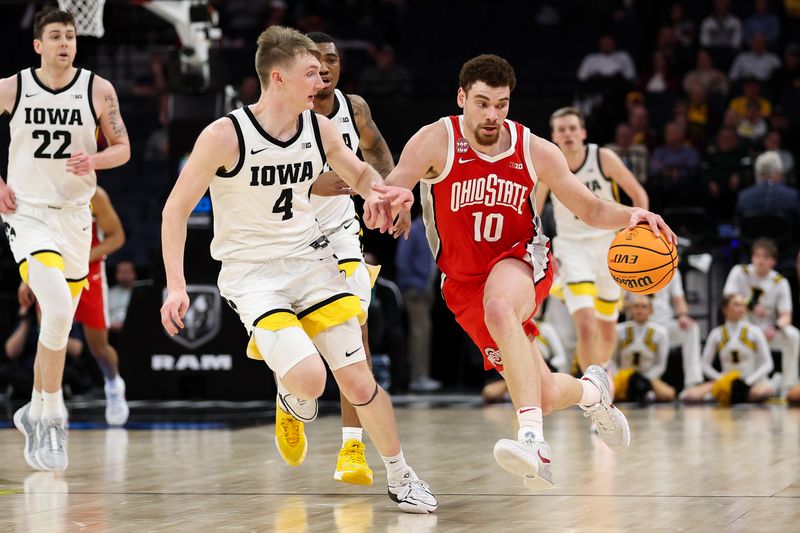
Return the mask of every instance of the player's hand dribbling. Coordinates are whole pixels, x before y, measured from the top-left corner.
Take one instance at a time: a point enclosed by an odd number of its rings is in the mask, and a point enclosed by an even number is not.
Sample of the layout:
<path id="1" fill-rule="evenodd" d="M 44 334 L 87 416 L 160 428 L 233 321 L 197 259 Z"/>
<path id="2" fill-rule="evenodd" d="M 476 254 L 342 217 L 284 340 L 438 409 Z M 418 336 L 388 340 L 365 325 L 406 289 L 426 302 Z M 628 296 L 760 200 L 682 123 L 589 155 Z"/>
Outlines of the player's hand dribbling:
<path id="1" fill-rule="evenodd" d="M 314 195 L 327 197 L 331 196 L 348 195 L 355 194 L 352 188 L 333 171 L 328 171 L 320 174 L 312 185 L 311 191 Z"/>
<path id="2" fill-rule="evenodd" d="M 184 326 L 182 319 L 185 315 L 188 309 L 190 301 L 188 295 L 185 290 L 178 290 L 174 289 L 168 291 L 168 294 L 161 309 L 161 322 L 165 329 L 171 336 L 177 334 Z"/>
<path id="3" fill-rule="evenodd" d="M 677 237 L 661 216 L 641 208 L 634 207 L 631 213 L 628 229 L 632 229 L 642 222 L 647 222 L 650 227 L 656 236 L 659 236 L 662 231 L 665 235 L 665 239 L 677 246 Z"/>
<path id="4" fill-rule="evenodd" d="M 78 176 L 82 176 L 90 173 L 94 168 L 94 161 L 91 155 L 79 151 L 72 154 L 72 155 L 67 161 L 67 171 Z"/>
<path id="5" fill-rule="evenodd" d="M 5 214 L 10 214 L 15 212 L 16 208 L 16 204 L 14 191 L 6 185 L 2 185 L 0 188 L 0 213 Z"/>

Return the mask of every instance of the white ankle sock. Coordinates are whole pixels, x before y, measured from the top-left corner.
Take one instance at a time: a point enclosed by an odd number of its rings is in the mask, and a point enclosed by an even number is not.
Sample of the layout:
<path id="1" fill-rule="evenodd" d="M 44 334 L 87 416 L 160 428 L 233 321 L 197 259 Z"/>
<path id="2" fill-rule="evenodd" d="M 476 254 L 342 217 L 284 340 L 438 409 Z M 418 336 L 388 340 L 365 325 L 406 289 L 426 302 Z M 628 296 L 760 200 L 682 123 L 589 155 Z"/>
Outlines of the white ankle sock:
<path id="1" fill-rule="evenodd" d="M 386 468 L 388 478 L 395 478 L 408 467 L 404 458 L 402 450 L 395 456 L 381 456 Z"/>
<path id="2" fill-rule="evenodd" d="M 590 380 L 584 377 L 579 380 L 580 383 L 583 389 L 582 395 L 579 404 L 580 406 L 589 407 L 601 401 L 602 394 L 599 388 Z"/>
<path id="3" fill-rule="evenodd" d="M 57 419 L 65 420 L 67 416 L 66 408 L 64 404 L 62 390 L 51 393 L 42 391 L 43 403 L 43 407 L 41 415 L 42 418 Z"/>
<path id="4" fill-rule="evenodd" d="M 537 406 L 525 406 L 517 410 L 517 414 L 519 426 L 518 438 L 522 439 L 526 433 L 531 432 L 535 435 L 535 440 L 540 441 L 544 440 L 543 431 L 543 414 L 541 408 Z"/>
<path id="5" fill-rule="evenodd" d="M 35 421 L 41 418 L 43 406 L 42 392 L 35 389 L 33 389 L 32 393 L 30 406 L 28 415 L 31 420 Z"/>
<path id="6" fill-rule="evenodd" d="M 353 439 L 362 442 L 363 436 L 363 428 L 359 427 L 342 427 L 342 439 L 344 444 L 349 440 Z"/>
<path id="7" fill-rule="evenodd" d="M 106 378 L 105 383 L 106 389 L 110 392 L 125 392 L 125 382 L 118 373 L 117 375 L 110 379 Z"/>

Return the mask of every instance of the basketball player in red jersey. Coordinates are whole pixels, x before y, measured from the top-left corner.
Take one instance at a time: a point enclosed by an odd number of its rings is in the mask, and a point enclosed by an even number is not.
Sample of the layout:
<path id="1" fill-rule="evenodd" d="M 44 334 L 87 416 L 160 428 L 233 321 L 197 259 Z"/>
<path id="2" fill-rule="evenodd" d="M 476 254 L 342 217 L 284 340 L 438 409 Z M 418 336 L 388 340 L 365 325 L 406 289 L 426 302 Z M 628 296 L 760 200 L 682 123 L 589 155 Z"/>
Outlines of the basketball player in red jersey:
<path id="1" fill-rule="evenodd" d="M 611 403 L 607 373 L 597 365 L 589 366 L 581 381 L 565 374 L 551 374 L 532 338 L 538 331 L 530 319 L 552 284 L 552 261 L 547 238 L 539 232 L 539 220 L 534 208 L 534 188 L 539 179 L 575 214 L 592 226 L 611 229 L 634 225 L 645 220 L 657 234 L 663 230 L 674 242 L 675 236 L 660 217 L 648 211 L 600 200 L 575 178 L 558 148 L 522 125 L 506 119 L 512 91 L 517 80 L 509 62 L 495 55 L 481 55 L 465 63 L 461 69 L 457 102 L 464 115 L 443 118 L 422 128 L 409 140 L 394 171 L 387 178 L 387 183 L 412 188 L 420 181 L 427 236 L 443 276 L 442 294 L 457 320 L 482 351 L 486 369 L 496 368 L 505 378 L 518 415 L 519 429 L 517 440 L 502 439 L 495 444 L 494 455 L 500 466 L 513 474 L 522 475 L 528 488 L 552 487 L 551 452 L 544 438 L 542 415 L 577 403 L 596 424 L 601 439 L 615 451 L 627 448 L 631 439 L 628 423 L 623 414 Z M 406 218 L 393 227 L 396 236 L 409 230 Z"/>
<path id="2" fill-rule="evenodd" d="M 78 304 L 74 319 L 83 325 L 84 335 L 90 351 L 95 358 L 104 376 L 105 384 L 104 389 L 106 398 L 105 419 L 110 426 L 121 426 L 126 423 L 129 415 L 129 408 L 125 396 L 125 384 L 119 373 L 117 350 L 109 343 L 108 332 L 109 324 L 107 304 L 107 295 L 108 291 L 105 268 L 105 258 L 122 247 L 125 241 L 124 229 L 106 191 L 98 186 L 91 200 L 93 220 L 91 249 L 89 259 L 88 287 L 84 291 Z M 34 294 L 23 281 L 18 292 L 20 305 L 30 306 L 34 300 Z"/>

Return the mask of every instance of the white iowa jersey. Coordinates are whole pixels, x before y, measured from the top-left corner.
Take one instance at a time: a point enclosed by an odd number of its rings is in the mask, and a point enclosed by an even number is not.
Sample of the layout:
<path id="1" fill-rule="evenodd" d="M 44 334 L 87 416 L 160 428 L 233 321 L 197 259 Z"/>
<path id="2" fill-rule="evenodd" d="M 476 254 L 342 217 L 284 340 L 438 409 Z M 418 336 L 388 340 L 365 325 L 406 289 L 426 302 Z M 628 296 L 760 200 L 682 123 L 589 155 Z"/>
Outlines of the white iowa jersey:
<path id="1" fill-rule="evenodd" d="M 94 194 L 96 186 L 96 175 L 93 171 L 82 177 L 67 172 L 66 162 L 74 152 L 97 153 L 96 133 L 98 121 L 93 108 L 92 98 L 93 72 L 77 68 L 74 79 L 61 89 L 53 90 L 42 83 L 31 68 L 17 73 L 17 97 L 10 121 L 10 142 L 7 183 L 14 191 L 17 199 L 30 204 L 59 206 L 86 204 Z"/>
<path id="2" fill-rule="evenodd" d="M 709 352 L 718 354 L 723 374 L 738 370 L 744 379 L 758 377 L 754 381 L 766 376 L 762 370 L 757 377 L 752 375 L 757 371 L 762 369 L 765 364 L 771 365 L 771 357 L 766 339 L 760 329 L 756 326 L 743 321 L 731 322 L 726 323 L 713 329 L 709 334 L 706 343 L 706 352 L 704 352 L 704 362 L 708 361 Z"/>
<path id="3" fill-rule="evenodd" d="M 616 184 L 612 179 L 605 176 L 602 171 L 599 158 L 599 147 L 595 144 L 587 144 L 586 149 L 586 158 L 578 170 L 574 171 L 575 176 L 594 194 L 601 199 L 618 202 L 619 198 Z M 581 240 L 595 238 L 603 235 L 614 234 L 613 230 L 595 228 L 586 224 L 570 211 L 554 195 L 550 195 L 553 205 L 553 212 L 559 239 Z"/>
<path id="4" fill-rule="evenodd" d="M 770 270 L 768 274 L 763 278 L 756 275 L 753 264 L 745 265 L 740 264 L 733 267 L 729 273 L 723 289 L 723 294 L 739 294 L 750 303 L 763 305 L 769 311 L 765 317 L 758 317 L 752 313 L 748 313 L 748 321 L 763 328 L 776 322 L 778 318 L 779 313 L 792 312 L 793 306 L 790 286 L 787 280 L 775 270 Z"/>
<path id="5" fill-rule="evenodd" d="M 667 359 L 669 348 L 669 342 L 667 330 L 663 326 L 650 322 L 640 324 L 633 321 L 617 324 L 618 346 L 618 360 L 619 368 L 623 369 L 632 367 L 650 379 L 659 378 L 666 368 Z"/>
<path id="6" fill-rule="evenodd" d="M 227 114 L 235 127 L 239 142 L 240 155 L 235 167 L 227 171 L 219 169 L 210 186 L 210 190 L 214 217 L 214 235 L 211 245 L 211 256 L 223 262 L 257 262 L 281 258 L 320 258 L 333 255 L 327 240 L 320 232 L 309 197 L 311 184 L 322 171 L 325 161 L 316 116 L 312 111 L 305 111 L 298 117 L 298 132 L 290 139 L 284 142 L 273 138 L 261 127 L 248 106 Z"/>
<path id="7" fill-rule="evenodd" d="M 353 201 L 349 196 L 343 195 L 331 197 L 312 195 L 311 199 L 320 228 L 325 235 L 329 235 L 339 228 L 343 223 L 355 217 L 356 214 Z M 351 103 L 348 97 L 336 88 L 334 92 L 335 98 L 334 108 L 328 118 L 333 121 L 340 132 L 346 145 L 354 152 L 358 154 L 359 140 L 360 136 L 356 125 Z M 325 171 L 331 170 L 326 163 Z"/>

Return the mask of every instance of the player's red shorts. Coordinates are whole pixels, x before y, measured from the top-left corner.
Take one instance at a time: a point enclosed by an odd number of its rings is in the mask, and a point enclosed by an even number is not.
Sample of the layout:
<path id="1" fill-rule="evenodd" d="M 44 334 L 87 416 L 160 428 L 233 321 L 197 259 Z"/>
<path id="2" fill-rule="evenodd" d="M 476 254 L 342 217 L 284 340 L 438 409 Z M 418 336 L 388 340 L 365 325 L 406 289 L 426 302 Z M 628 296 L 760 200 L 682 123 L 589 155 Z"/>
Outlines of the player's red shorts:
<path id="1" fill-rule="evenodd" d="M 457 281 L 447 277 L 442 287 L 443 297 L 448 307 L 454 314 L 457 321 L 475 343 L 482 352 L 485 370 L 497 369 L 503 371 L 502 359 L 497 344 L 493 339 L 485 324 L 483 301 L 487 277 L 466 281 Z M 547 255 L 548 262 L 544 272 L 544 277 L 535 283 L 535 304 L 534 312 L 548 295 L 553 281 L 553 271 L 551 267 L 552 256 L 548 249 Z M 527 265 L 532 266 L 532 259 L 527 248 L 528 244 L 523 242 L 494 259 L 486 272 L 490 271 L 499 261 L 509 258 L 519 259 Z M 539 334 L 538 329 L 532 319 L 533 314 L 522 324 L 527 336 L 535 336 Z"/>
<path id="2" fill-rule="evenodd" d="M 99 329 L 107 329 L 108 323 L 106 304 L 106 297 L 107 289 L 105 275 L 105 268 L 104 261 L 96 261 L 89 264 L 88 282 L 89 286 L 82 293 L 75 315 L 75 321 L 79 322 L 90 328 Z"/>

